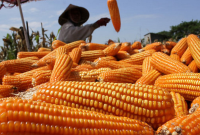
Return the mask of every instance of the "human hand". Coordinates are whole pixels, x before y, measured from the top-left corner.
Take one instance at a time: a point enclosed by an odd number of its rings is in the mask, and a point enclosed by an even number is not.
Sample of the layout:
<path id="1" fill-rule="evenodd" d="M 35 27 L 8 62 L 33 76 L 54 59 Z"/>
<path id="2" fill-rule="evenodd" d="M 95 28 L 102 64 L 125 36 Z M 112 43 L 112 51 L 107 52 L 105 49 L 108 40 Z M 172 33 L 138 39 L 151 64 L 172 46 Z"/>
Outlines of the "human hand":
<path id="1" fill-rule="evenodd" d="M 97 21 L 95 22 L 100 26 L 106 26 L 107 24 L 110 20 L 109 18 L 102 18 Z"/>

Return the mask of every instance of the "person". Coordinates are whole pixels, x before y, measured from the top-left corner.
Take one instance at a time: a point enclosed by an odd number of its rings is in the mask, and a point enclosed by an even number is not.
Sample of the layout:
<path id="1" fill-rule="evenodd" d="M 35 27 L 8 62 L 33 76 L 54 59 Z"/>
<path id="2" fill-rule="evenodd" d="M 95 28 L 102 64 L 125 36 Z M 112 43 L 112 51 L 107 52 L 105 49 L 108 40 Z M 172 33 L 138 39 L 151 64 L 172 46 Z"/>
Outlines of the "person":
<path id="1" fill-rule="evenodd" d="M 89 18 L 89 13 L 87 9 L 82 7 L 71 4 L 65 9 L 65 10 L 59 17 L 58 21 L 61 26 L 61 28 L 58 39 L 59 40 L 63 42 L 68 43 L 80 40 L 84 40 L 92 34 L 94 30 L 102 26 L 106 26 L 110 19 L 105 17 L 106 18 L 102 18 L 96 21 L 95 23 L 89 24 L 82 26 Z"/>

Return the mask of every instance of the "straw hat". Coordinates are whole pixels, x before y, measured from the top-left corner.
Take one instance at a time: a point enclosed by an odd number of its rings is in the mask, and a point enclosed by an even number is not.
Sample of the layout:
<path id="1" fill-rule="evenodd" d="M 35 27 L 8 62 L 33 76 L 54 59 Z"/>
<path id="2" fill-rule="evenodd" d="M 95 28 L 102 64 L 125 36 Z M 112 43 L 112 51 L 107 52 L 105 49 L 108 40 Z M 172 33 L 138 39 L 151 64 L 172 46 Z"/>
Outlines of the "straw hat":
<path id="1" fill-rule="evenodd" d="M 78 8 L 80 10 L 81 14 L 81 20 L 79 24 L 77 25 L 80 25 L 84 23 L 88 20 L 89 16 L 89 14 L 88 10 L 82 7 L 81 7 L 74 5 L 70 4 L 65 10 L 59 17 L 58 21 L 60 25 L 62 25 L 68 21 L 68 13 L 67 12 L 72 9 Z"/>

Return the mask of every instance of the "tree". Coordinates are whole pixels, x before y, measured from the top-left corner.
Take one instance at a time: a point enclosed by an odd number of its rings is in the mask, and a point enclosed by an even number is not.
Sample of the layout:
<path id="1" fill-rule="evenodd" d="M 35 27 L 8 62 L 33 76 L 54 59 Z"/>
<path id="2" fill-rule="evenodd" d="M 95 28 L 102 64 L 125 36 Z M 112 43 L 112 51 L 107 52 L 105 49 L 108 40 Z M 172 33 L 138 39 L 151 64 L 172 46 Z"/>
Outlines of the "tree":
<path id="1" fill-rule="evenodd" d="M 194 34 L 199 35 L 200 33 L 200 21 L 196 20 L 196 21 L 191 20 L 193 21 L 187 22 L 183 21 L 179 24 L 174 26 L 170 26 L 171 29 L 168 31 L 162 31 L 155 34 L 158 34 L 166 36 L 167 39 L 170 39 L 171 38 L 176 40 L 177 41 L 182 38 L 190 34 Z"/>
<path id="2" fill-rule="evenodd" d="M 194 34 L 198 35 L 200 32 L 200 21 L 196 20 L 196 21 L 191 20 L 193 21 L 187 22 L 185 22 L 185 21 L 179 24 L 179 25 L 169 27 L 171 28 L 170 33 L 171 36 L 174 40 L 175 38 L 179 40 L 180 39 L 183 37 L 184 37 L 190 34 Z"/>

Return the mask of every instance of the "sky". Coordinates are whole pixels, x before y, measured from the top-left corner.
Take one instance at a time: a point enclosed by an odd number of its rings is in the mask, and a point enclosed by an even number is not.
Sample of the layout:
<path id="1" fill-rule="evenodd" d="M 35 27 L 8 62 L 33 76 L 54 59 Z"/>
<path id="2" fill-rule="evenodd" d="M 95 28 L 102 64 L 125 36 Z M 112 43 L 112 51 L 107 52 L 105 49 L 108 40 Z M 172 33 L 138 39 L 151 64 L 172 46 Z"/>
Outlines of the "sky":
<path id="1" fill-rule="evenodd" d="M 162 31 L 169 31 L 171 26 L 177 25 L 184 21 L 188 22 L 194 20 L 200 20 L 200 0 L 117 0 L 119 10 L 120 14 L 121 24 L 121 28 L 119 32 L 116 32 L 111 21 L 106 25 L 108 26 L 103 26 L 95 30 L 92 35 L 92 42 L 104 44 L 110 39 L 116 41 L 120 39 L 121 42 L 130 42 L 139 41 L 143 38 L 145 34 L 152 32 L 152 33 L 156 33 Z M 29 2 L 22 4 L 22 9 L 25 21 L 29 21 L 28 22 L 30 30 L 37 31 L 41 32 L 41 22 L 46 30 L 49 30 L 45 33 L 49 36 L 52 31 L 56 36 L 58 30 L 61 26 L 58 24 L 58 19 L 62 12 L 66 9 L 69 4 L 73 4 L 79 6 L 84 7 L 89 10 L 90 15 L 89 20 L 84 24 L 90 24 L 95 22 L 103 17 L 110 17 L 110 16 L 107 4 L 107 0 L 43 0 L 39 1 L 35 1 Z M 8 34 L 6 33 L 12 34 L 12 31 L 8 29 L 11 27 L 15 27 L 19 28 L 22 24 L 19 8 L 15 6 L 16 7 L 11 8 L 7 8 L 3 7 L 0 11 L 0 46 L 3 46 L 3 38 Z"/>

